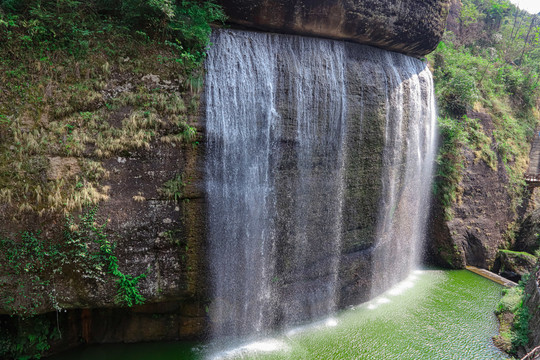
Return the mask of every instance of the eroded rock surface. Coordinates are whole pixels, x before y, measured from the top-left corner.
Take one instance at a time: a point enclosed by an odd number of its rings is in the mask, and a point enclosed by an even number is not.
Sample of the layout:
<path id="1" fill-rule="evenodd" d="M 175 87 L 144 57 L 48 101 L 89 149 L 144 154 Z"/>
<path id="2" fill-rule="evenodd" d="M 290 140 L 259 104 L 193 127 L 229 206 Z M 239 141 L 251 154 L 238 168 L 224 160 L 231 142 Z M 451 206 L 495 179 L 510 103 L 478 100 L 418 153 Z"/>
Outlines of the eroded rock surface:
<path id="1" fill-rule="evenodd" d="M 403 1 L 381 0 L 227 0 L 218 0 L 219 4 L 223 5 L 230 22 L 252 28 L 269 31 L 339 39 L 362 43 L 418 57 L 424 56 L 435 49 L 443 33 L 450 4 L 450 0 L 413 0 Z"/>
<path id="2" fill-rule="evenodd" d="M 534 208 L 525 218 L 520 228 L 515 247 L 517 251 L 525 251 L 534 254 L 540 247 L 540 210 L 538 202 L 540 193 L 537 187 L 533 191 L 531 204 Z"/>
<path id="3" fill-rule="evenodd" d="M 329 313 L 328 308 L 358 304 L 385 290 L 408 274 L 415 261 L 416 240 L 423 238 L 425 219 L 433 159 L 435 131 L 435 111 L 432 80 L 426 64 L 417 59 L 359 44 L 286 35 L 225 30 L 217 32 L 213 40 L 214 45 L 207 62 L 207 160 L 213 170 L 208 172 L 209 243 L 211 267 L 217 290 L 216 313 L 220 315 L 219 331 L 230 333 L 234 323 L 239 334 L 248 332 L 237 319 L 245 317 L 251 319 L 268 310 L 267 318 L 279 325 L 301 322 L 315 315 L 320 317 Z M 250 302 L 236 295 L 250 293 L 255 286 L 261 286 Z M 264 299 L 266 305 L 244 311 L 243 303 L 260 305 Z M 248 289 L 243 288 L 248 281 L 253 281 Z"/>
<path id="4" fill-rule="evenodd" d="M 428 245 L 428 251 L 432 260 L 440 265 L 460 268 L 469 265 L 485 268 L 492 268 L 499 249 L 506 241 L 505 235 L 517 215 L 512 209 L 512 199 L 507 190 L 508 176 L 502 160 L 498 159 L 496 170 L 491 169 L 485 162 L 477 158 L 472 150 L 465 149 L 465 165 L 463 177 L 459 185 L 461 194 L 457 202 L 452 206 L 453 218 L 446 220 L 440 204 L 435 201 L 430 230 Z M 482 113 L 469 113 L 469 117 L 479 119 L 486 134 L 492 138 L 492 148 L 495 143 L 493 136 L 493 121 L 489 115 Z"/>
<path id="5" fill-rule="evenodd" d="M 529 345 L 527 350 L 531 350 L 536 347 L 540 346 L 540 270 L 537 266 L 537 271 L 531 273 L 531 275 L 525 289 L 526 293 L 530 295 L 529 296 L 526 301 L 526 304 L 529 310 L 531 317 L 529 321 Z M 540 266 L 540 262 L 536 265 Z"/>
<path id="6" fill-rule="evenodd" d="M 500 250 L 492 270 L 513 281 L 518 282 L 521 280 L 522 276 L 530 273 L 534 271 L 537 260 L 536 256 L 523 252 L 519 252 L 504 250 Z"/>

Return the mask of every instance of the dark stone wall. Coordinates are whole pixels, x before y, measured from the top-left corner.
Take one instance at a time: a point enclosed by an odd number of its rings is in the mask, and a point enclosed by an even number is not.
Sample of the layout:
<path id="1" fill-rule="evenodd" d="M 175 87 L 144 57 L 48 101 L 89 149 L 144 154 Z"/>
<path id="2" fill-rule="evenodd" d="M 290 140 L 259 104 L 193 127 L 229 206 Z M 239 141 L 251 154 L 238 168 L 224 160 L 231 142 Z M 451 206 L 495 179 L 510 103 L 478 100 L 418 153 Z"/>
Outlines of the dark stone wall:
<path id="1" fill-rule="evenodd" d="M 223 6 L 231 23 L 261 30 L 346 40 L 371 45 L 417 57 L 424 56 L 435 49 L 443 33 L 451 0 L 410 0 L 404 1 L 382 0 L 241 0 L 220 0 L 216 1 Z"/>
<path id="2" fill-rule="evenodd" d="M 529 296 L 526 302 L 531 317 L 529 321 L 529 345 L 527 350 L 530 351 L 536 347 L 540 346 L 540 270 L 531 273 L 529 280 L 526 286 L 525 291 Z"/>
<path id="3" fill-rule="evenodd" d="M 467 148 L 463 148 L 465 159 L 462 179 L 458 187 L 458 199 L 452 206 L 453 218 L 449 220 L 445 219 L 444 212 L 437 196 L 433 197 L 433 209 L 431 217 L 427 247 L 427 260 L 440 266 L 456 268 L 461 268 L 468 265 L 484 268 L 491 268 L 494 264 L 499 249 L 507 240 L 506 236 L 510 224 L 515 220 L 517 215 L 512 209 L 512 199 L 507 189 L 508 177 L 502 158 L 497 159 L 497 167 L 494 171 L 483 161 L 477 158 L 474 152 Z M 476 112 L 469 112 L 468 117 L 479 119 L 486 134 L 492 138 L 492 144 L 493 150 L 496 143 L 493 137 L 493 120 L 488 114 Z"/>
<path id="4" fill-rule="evenodd" d="M 205 217 L 206 212 L 202 174 L 204 170 L 204 144 L 172 146 L 155 140 L 149 149 L 132 151 L 124 157 L 116 157 L 105 161 L 104 165 L 109 174 L 102 184 L 109 187 L 109 199 L 99 204 L 97 223 L 104 226 L 109 241 L 113 244 L 121 272 L 135 276 L 146 273 L 146 277 L 139 281 L 140 292 L 149 302 L 174 301 L 202 301 L 206 296 Z M 115 279 L 106 273 L 96 277 L 75 272 L 61 272 L 54 275 L 46 273 L 40 274 L 45 278 L 53 278 L 51 284 L 59 307 L 63 309 L 88 308 L 115 308 L 119 306 L 116 298 L 117 286 Z M 60 216 L 52 219 L 39 219 L 25 218 L 20 223 L 34 224 L 36 232 L 42 230 L 41 236 L 61 239 L 65 220 Z M 164 183 L 174 178 L 178 174 L 182 174 L 185 184 L 180 201 L 168 200 L 159 190 Z M 6 303 L 4 297 L 20 292 L 13 280 L 0 278 L 4 280 L 0 298 Z M 51 296 L 44 296 L 35 312 L 42 313 L 54 310 Z M 10 312 L 7 308 L 0 308 L 0 314 Z M 10 227 L 18 223 L 6 222 Z"/>

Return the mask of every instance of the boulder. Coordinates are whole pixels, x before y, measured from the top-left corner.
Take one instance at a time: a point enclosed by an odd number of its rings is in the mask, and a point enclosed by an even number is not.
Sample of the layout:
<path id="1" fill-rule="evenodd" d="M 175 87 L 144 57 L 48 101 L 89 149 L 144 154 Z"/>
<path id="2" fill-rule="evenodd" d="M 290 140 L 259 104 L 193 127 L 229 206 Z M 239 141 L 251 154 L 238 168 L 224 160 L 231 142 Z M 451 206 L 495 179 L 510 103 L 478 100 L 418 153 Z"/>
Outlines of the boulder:
<path id="1" fill-rule="evenodd" d="M 528 274 L 535 269 L 536 261 L 536 257 L 528 253 L 505 250 L 500 250 L 494 265 L 493 271 L 513 281 L 518 282 L 524 274 Z"/>

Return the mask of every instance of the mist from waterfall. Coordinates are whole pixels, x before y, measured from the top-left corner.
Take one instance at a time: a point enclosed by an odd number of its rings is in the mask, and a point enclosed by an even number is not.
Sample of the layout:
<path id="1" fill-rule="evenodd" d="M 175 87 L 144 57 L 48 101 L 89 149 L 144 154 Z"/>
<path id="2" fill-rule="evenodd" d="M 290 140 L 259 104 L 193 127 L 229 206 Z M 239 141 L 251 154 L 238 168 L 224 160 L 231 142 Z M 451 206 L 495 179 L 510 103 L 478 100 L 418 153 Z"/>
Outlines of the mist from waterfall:
<path id="1" fill-rule="evenodd" d="M 210 307 L 211 337 L 216 340 L 261 337 L 278 328 L 284 328 L 331 314 L 337 310 L 351 285 L 345 278 L 360 278 L 371 286 L 363 292 L 379 293 L 406 276 L 418 263 L 427 215 L 435 139 L 435 111 L 432 78 L 424 63 L 406 56 L 364 46 L 331 40 L 233 30 L 219 30 L 214 33 L 207 63 L 205 102 L 206 112 L 206 187 L 208 210 L 208 253 L 212 303 Z M 380 177 L 374 181 L 380 189 L 375 212 L 363 214 L 344 198 L 356 185 L 354 168 L 347 164 L 358 160 L 356 150 L 363 145 L 361 140 L 371 136 L 366 123 L 371 116 L 364 107 L 374 103 L 381 118 L 383 143 L 380 157 L 374 156 L 374 164 L 381 168 Z M 375 217 L 371 247 L 350 249 L 351 235 L 364 231 L 343 219 L 354 217 Z M 350 259 L 352 251 L 371 265 L 371 271 L 361 275 L 343 269 L 343 257 Z M 356 58 L 354 65 L 350 65 L 349 56 Z M 376 59 L 368 63 L 358 58 Z M 372 93 L 371 88 L 379 88 L 377 95 Z M 362 165 L 369 168 L 369 160 Z M 372 85 L 362 81 L 368 78 Z"/>
<path id="2" fill-rule="evenodd" d="M 410 57 L 403 57 L 397 61 L 387 52 L 388 65 L 387 79 L 383 88 L 386 93 L 386 122 L 383 181 L 383 189 L 377 228 L 377 242 L 374 253 L 371 297 L 377 296 L 398 281 L 402 280 L 419 264 L 425 237 L 430 198 L 430 193 L 436 143 L 436 111 L 433 80 L 430 72 L 424 64 Z"/>

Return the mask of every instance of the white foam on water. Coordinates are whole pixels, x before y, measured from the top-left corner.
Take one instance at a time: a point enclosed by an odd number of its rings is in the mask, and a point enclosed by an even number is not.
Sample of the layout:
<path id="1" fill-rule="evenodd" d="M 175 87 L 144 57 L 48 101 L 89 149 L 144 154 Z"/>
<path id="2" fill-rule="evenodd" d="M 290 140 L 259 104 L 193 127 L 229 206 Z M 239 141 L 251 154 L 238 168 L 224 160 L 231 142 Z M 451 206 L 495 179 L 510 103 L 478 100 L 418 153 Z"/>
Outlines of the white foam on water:
<path id="1" fill-rule="evenodd" d="M 401 295 L 406 291 L 413 288 L 416 284 L 419 279 L 420 275 L 424 273 L 422 270 L 414 270 L 407 278 L 390 289 L 383 294 L 373 299 L 367 303 L 367 309 L 373 310 L 379 307 L 380 305 L 389 303 L 393 301 L 386 296 L 397 296 Z"/>
<path id="2" fill-rule="evenodd" d="M 338 320 L 332 317 L 326 319 L 309 324 L 302 326 L 296 327 L 287 331 L 285 335 L 288 337 L 291 337 L 308 331 L 317 330 L 330 327 L 336 327 L 338 324 Z"/>
<path id="3" fill-rule="evenodd" d="M 246 344 L 235 348 L 222 351 L 212 355 L 210 359 L 215 360 L 219 360 L 232 359 L 240 357 L 248 354 L 259 353 L 266 353 L 278 351 L 281 353 L 289 351 L 289 346 L 285 342 L 275 339 L 271 338 L 269 339 L 265 339 Z"/>
<path id="4" fill-rule="evenodd" d="M 383 296 L 384 297 L 378 297 L 372 300 L 368 306 L 367 308 L 371 310 L 375 309 L 381 305 L 386 304 L 391 302 L 391 300 Z"/>
<path id="5" fill-rule="evenodd" d="M 338 325 L 338 321 L 336 319 L 332 318 L 331 318 L 327 320 L 326 319 L 325 325 L 328 327 L 336 327 Z"/>
<path id="6" fill-rule="evenodd" d="M 389 295 L 396 296 L 400 295 L 407 290 L 413 288 L 415 284 L 414 285 L 414 281 L 411 281 L 407 279 L 391 289 L 388 292 Z"/>

